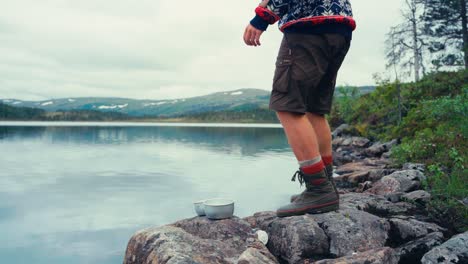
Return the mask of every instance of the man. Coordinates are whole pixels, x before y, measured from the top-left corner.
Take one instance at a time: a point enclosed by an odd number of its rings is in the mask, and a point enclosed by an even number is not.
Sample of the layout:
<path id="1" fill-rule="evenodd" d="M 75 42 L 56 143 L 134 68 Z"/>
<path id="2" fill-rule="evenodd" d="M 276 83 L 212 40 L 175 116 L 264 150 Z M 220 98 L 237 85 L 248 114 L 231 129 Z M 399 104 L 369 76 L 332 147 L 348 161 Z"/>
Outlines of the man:
<path id="1" fill-rule="evenodd" d="M 339 195 L 333 181 L 331 134 L 328 123 L 324 115 L 330 113 L 337 73 L 349 49 L 352 33 L 356 26 L 352 14 L 351 6 L 349 0 L 263 0 L 255 11 L 256 15 L 245 29 L 244 40 L 247 45 L 254 46 L 260 46 L 260 37 L 269 25 L 279 21 L 279 28 L 284 34 L 277 58 L 272 91 L 270 99 L 270 108 L 275 111 L 284 129 L 289 143 L 299 163 L 300 167 L 293 177 L 293 182 L 297 176 L 300 183 L 305 183 L 306 190 L 300 194 L 291 196 L 291 203 L 277 209 L 277 215 L 281 217 L 311 213 L 320 213 L 339 209 Z"/>

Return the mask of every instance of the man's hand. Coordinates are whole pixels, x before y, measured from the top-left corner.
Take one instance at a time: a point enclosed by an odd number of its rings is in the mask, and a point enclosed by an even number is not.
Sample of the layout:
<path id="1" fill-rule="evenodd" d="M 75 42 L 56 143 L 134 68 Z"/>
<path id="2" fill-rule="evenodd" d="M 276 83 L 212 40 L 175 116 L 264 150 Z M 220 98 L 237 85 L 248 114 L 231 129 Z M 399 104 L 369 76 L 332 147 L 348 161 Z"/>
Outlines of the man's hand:
<path id="1" fill-rule="evenodd" d="M 264 7 L 264 8 L 267 7 L 267 6 L 269 2 L 269 0 L 263 0 L 260 4 L 259 6 Z"/>
<path id="2" fill-rule="evenodd" d="M 245 30 L 244 35 L 244 41 L 247 45 L 252 46 L 259 46 L 261 45 L 260 41 L 260 37 L 263 32 L 263 31 L 257 29 L 250 24 L 249 23 Z"/>

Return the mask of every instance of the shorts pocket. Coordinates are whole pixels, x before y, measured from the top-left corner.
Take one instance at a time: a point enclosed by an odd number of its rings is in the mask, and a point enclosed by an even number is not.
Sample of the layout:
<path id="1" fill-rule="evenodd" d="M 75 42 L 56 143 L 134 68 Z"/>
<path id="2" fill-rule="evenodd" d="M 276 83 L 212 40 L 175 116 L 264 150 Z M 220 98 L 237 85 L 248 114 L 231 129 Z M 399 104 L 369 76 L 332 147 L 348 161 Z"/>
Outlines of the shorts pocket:
<path id="1" fill-rule="evenodd" d="M 292 59 L 290 56 L 286 56 L 288 57 L 278 58 L 278 59 L 276 63 L 276 67 L 273 80 L 273 90 L 279 92 L 283 93 L 287 93 L 290 84 Z"/>

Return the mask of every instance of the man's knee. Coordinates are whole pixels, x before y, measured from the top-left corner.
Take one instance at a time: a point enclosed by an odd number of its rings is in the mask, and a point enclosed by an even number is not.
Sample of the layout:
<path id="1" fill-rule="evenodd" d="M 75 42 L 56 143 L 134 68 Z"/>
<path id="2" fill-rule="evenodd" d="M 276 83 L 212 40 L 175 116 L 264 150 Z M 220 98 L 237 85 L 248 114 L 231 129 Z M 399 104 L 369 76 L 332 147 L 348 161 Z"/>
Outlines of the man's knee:
<path id="1" fill-rule="evenodd" d="M 306 115 L 313 118 L 324 119 L 325 119 L 325 114 L 319 113 L 309 112 L 305 113 L 308 114 Z"/>
<path id="2" fill-rule="evenodd" d="M 276 111 L 277 116 L 280 118 L 289 118 L 293 119 L 300 118 L 304 117 L 304 114 L 300 113 L 293 112 L 281 111 Z"/>

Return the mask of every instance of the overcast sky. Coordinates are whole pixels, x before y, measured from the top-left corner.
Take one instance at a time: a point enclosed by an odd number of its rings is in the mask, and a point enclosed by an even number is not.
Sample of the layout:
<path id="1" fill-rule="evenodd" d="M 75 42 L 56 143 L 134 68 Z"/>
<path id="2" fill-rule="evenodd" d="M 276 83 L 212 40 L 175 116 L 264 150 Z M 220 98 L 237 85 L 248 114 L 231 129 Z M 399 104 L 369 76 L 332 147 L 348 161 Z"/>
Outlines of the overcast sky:
<path id="1" fill-rule="evenodd" d="M 262 47 L 246 47 L 242 39 L 244 28 L 253 16 L 253 11 L 259 1 L 252 0 L 240 1 L 201 0 L 197 1 L 153 0 L 13 0 L 0 0 L 2 11 L 0 15 L 0 98 L 11 98 L 33 100 L 68 97 L 99 96 L 162 99 L 188 97 L 208 94 L 214 92 L 244 88 L 270 89 L 276 56 L 282 35 L 274 24 L 262 35 Z M 351 0 L 357 25 L 351 49 L 339 75 L 338 84 L 361 85 L 373 84 L 372 74 L 384 71 L 384 36 L 390 27 L 398 22 L 402 0 Z"/>

